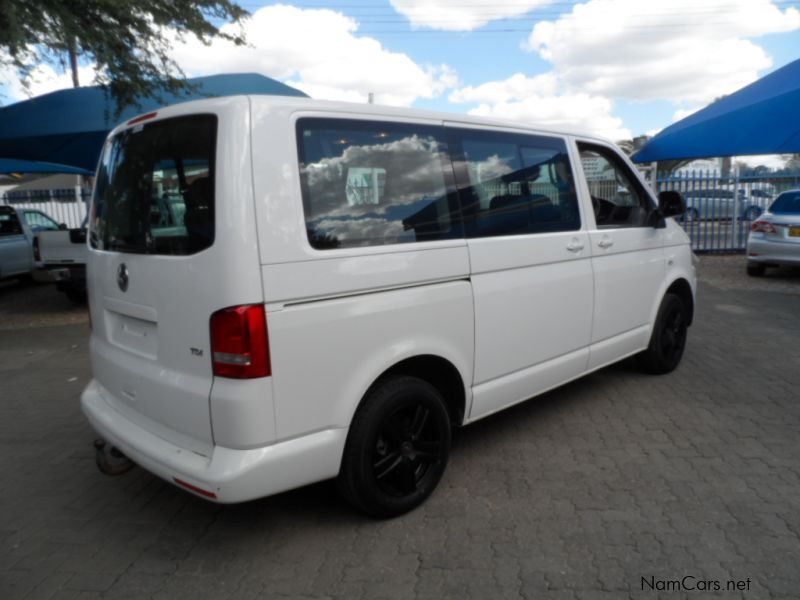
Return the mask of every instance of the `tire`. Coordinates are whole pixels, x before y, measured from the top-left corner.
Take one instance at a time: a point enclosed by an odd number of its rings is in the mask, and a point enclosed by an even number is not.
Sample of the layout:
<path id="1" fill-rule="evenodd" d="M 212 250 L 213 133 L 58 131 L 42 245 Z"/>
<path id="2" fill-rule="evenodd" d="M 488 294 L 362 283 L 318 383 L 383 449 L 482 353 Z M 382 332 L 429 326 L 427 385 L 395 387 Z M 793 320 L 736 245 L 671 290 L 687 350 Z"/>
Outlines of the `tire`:
<path id="1" fill-rule="evenodd" d="M 345 447 L 338 482 L 340 493 L 355 507 L 373 517 L 387 518 L 401 515 L 417 507 L 429 497 L 439 482 L 447 464 L 451 438 L 451 423 L 442 397 L 438 390 L 426 381 L 411 376 L 394 376 L 379 382 L 368 392 L 353 419 Z"/>
<path id="2" fill-rule="evenodd" d="M 757 263 L 752 264 L 747 264 L 746 271 L 749 276 L 756 277 L 761 277 L 765 275 L 766 269 L 765 265 Z"/>
<path id="3" fill-rule="evenodd" d="M 75 289 L 68 289 L 63 292 L 72 303 L 79 304 L 87 304 L 87 294 L 85 290 Z"/>
<path id="4" fill-rule="evenodd" d="M 31 273 L 27 273 L 23 274 L 17 275 L 17 279 L 20 286 L 29 286 L 33 285 L 34 281 L 33 277 Z"/>
<path id="5" fill-rule="evenodd" d="M 679 364 L 683 354 L 687 337 L 688 323 L 688 311 L 680 297 L 674 294 L 668 293 L 663 298 L 649 344 L 647 349 L 638 355 L 638 361 L 641 368 L 645 371 L 652 374 L 665 374 L 674 370 Z"/>

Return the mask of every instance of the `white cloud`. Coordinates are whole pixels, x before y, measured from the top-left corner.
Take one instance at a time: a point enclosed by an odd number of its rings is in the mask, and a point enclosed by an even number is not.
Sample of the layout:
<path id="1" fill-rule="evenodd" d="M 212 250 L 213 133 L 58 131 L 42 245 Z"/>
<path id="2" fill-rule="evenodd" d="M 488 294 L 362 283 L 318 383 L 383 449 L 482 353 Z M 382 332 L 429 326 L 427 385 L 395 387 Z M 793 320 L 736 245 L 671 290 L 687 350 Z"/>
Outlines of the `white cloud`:
<path id="1" fill-rule="evenodd" d="M 769 0 L 713 0 L 711 4 L 677 3 L 673 0 L 590 0 L 555 21 L 541 22 L 534 27 L 525 47 L 551 62 L 565 86 L 592 94 L 640 100 L 663 99 L 694 104 L 706 104 L 721 95 L 729 93 L 757 79 L 759 72 L 771 66 L 772 60 L 763 49 L 746 38 L 800 29 L 800 11 L 792 7 L 782 10 Z"/>
<path id="2" fill-rule="evenodd" d="M 358 23 L 353 19 L 332 10 L 305 10 L 285 5 L 274 5 L 257 10 L 244 26 L 249 46 L 237 47 L 228 42 L 218 41 L 207 47 L 192 38 L 176 42 L 172 55 L 187 74 L 194 76 L 223 72 L 258 72 L 274 78 L 287 81 L 317 99 L 333 99 L 366 102 L 369 92 L 374 92 L 376 104 L 409 105 L 419 98 L 434 98 L 457 83 L 456 75 L 447 65 L 420 66 L 407 55 L 385 49 L 377 39 L 357 35 Z"/>
<path id="3" fill-rule="evenodd" d="M 505 102 L 515 99 L 521 99 L 533 95 L 552 95 L 557 92 L 558 84 L 556 77 L 551 73 L 540 74 L 533 77 L 528 77 L 521 73 L 517 73 L 505 80 L 489 82 L 475 87 L 470 86 L 456 90 L 449 95 L 449 101 L 456 103 L 466 103 L 473 102 L 490 103 Z"/>
<path id="4" fill-rule="evenodd" d="M 10 67 L 0 70 L 0 83 L 6 83 L 6 94 L 11 102 L 18 101 L 59 90 L 73 87 L 71 72 L 58 73 L 51 65 L 41 64 L 32 70 L 28 91 L 23 86 L 16 70 Z M 96 74 L 95 66 L 80 66 L 78 70 L 79 82 L 83 85 L 90 85 L 94 81 Z"/>
<path id="5" fill-rule="evenodd" d="M 471 31 L 495 20 L 517 17 L 526 13 L 538 6 L 549 4 L 552 0 L 505 0 L 501 3 L 493 4 L 483 1 L 479 1 L 471 4 L 462 0 L 389 0 L 396 11 L 408 18 L 412 27 L 454 31 Z"/>
<path id="6" fill-rule="evenodd" d="M 679 109 L 675 112 L 672 118 L 673 123 L 681 120 L 689 116 L 702 109 L 702 106 L 696 106 L 692 108 Z"/>
<path id="7" fill-rule="evenodd" d="M 478 107 L 468 110 L 470 114 L 524 122 L 528 125 L 583 130 L 616 140 L 629 139 L 632 133 L 623 126 L 622 119 L 613 115 L 613 102 L 606 97 L 577 92 L 566 92 L 560 89 L 559 83 L 554 74 L 550 73 L 529 77 L 518 73 L 505 80 L 489 82 L 476 87 L 466 87 L 450 93 L 449 100 L 455 103 L 479 103 Z"/>

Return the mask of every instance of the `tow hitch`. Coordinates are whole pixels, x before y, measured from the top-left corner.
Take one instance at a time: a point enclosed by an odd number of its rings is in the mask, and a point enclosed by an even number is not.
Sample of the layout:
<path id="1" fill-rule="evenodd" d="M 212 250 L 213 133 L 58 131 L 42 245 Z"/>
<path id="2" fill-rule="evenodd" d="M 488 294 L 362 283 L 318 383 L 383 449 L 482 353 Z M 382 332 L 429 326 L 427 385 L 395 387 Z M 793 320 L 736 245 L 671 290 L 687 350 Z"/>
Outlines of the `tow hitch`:
<path id="1" fill-rule="evenodd" d="M 96 451 L 96 463 L 98 468 L 103 474 L 111 476 L 118 476 L 126 473 L 134 467 L 135 463 L 129 459 L 121 452 L 117 448 L 112 446 L 108 452 L 106 452 L 106 442 L 101 439 L 96 439 L 93 444 Z"/>

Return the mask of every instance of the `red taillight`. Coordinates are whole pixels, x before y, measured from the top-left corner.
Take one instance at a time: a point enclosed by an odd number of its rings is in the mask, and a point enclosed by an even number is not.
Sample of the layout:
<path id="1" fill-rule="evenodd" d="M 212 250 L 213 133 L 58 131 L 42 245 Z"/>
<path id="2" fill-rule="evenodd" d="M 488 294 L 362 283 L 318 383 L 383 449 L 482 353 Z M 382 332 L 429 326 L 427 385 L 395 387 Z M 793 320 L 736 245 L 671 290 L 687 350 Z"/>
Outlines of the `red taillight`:
<path id="1" fill-rule="evenodd" d="M 37 262 L 41 262 L 41 260 L 39 240 L 38 236 L 35 236 L 33 240 L 33 250 L 34 260 Z"/>
<path id="2" fill-rule="evenodd" d="M 230 307 L 216 312 L 211 316 L 211 342 L 213 373 L 218 376 L 241 379 L 271 376 L 271 369 L 266 318 L 263 304 Z"/>
<path id="3" fill-rule="evenodd" d="M 127 124 L 128 126 L 145 121 L 146 120 L 152 119 L 157 116 L 157 112 L 151 112 L 136 117 L 128 121 Z"/>
<path id="4" fill-rule="evenodd" d="M 771 222 L 759 220 L 755 220 L 751 225 L 751 231 L 754 232 L 773 233 L 777 233 L 777 230 Z"/>

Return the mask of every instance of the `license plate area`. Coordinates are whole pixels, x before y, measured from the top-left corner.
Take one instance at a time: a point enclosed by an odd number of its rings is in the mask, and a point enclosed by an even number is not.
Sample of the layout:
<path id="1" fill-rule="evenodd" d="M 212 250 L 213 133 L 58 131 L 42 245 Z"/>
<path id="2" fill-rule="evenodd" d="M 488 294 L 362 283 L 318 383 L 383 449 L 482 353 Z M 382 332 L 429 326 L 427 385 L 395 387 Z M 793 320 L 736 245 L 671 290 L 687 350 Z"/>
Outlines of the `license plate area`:
<path id="1" fill-rule="evenodd" d="M 788 233 L 789 237 L 800 237 L 800 226 L 790 226 L 789 229 Z"/>
<path id="2" fill-rule="evenodd" d="M 156 359 L 158 350 L 157 337 L 157 324 L 152 322 L 126 315 L 119 314 L 112 311 L 106 311 L 107 326 L 111 343 L 122 349 L 135 353 L 147 358 Z"/>

